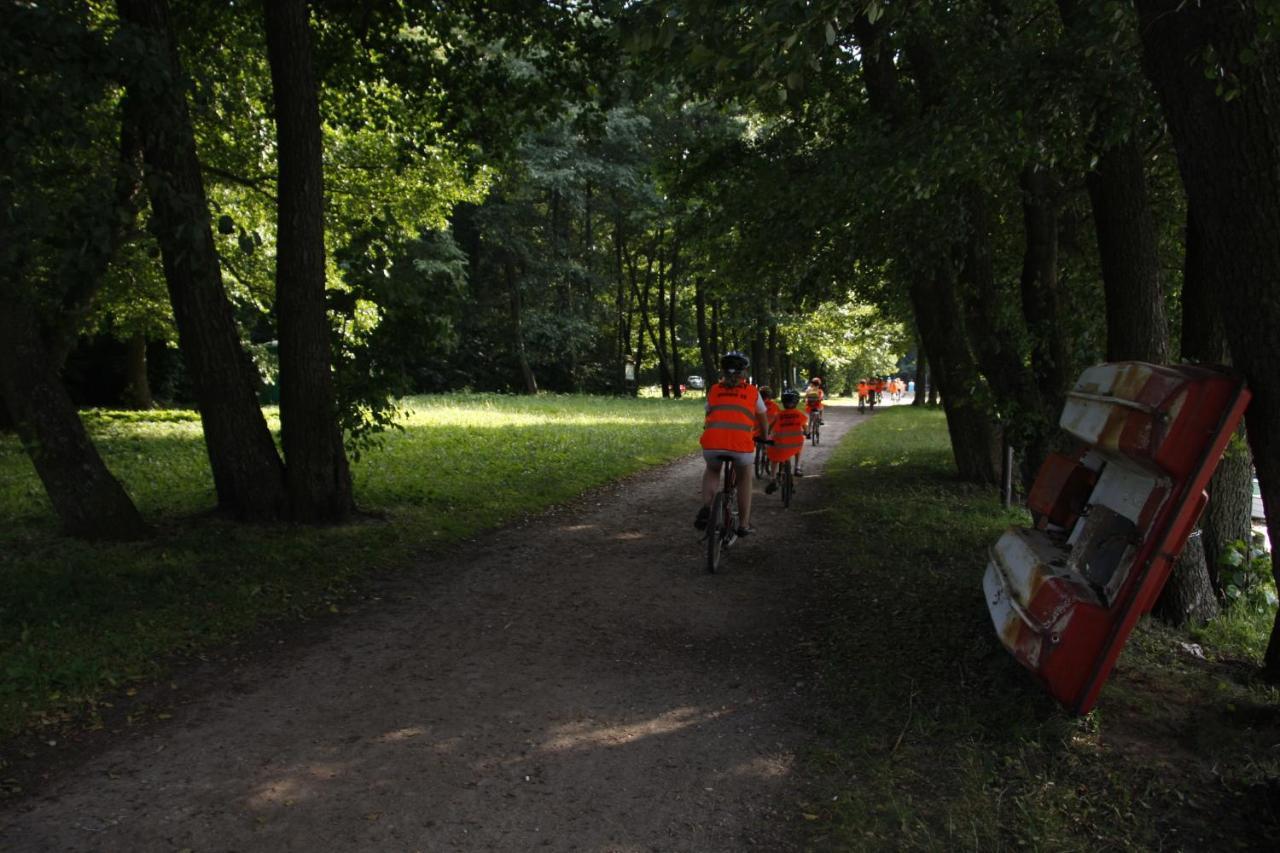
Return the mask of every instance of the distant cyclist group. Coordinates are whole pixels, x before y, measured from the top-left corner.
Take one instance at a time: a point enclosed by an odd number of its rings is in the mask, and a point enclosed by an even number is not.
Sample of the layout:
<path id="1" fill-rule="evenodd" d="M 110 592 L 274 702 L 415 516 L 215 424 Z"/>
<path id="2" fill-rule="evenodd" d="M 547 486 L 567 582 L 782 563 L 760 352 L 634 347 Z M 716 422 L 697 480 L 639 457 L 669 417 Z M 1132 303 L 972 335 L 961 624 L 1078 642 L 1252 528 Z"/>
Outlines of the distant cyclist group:
<path id="1" fill-rule="evenodd" d="M 898 402 L 907 391 L 906 383 L 898 378 L 874 377 L 859 380 L 857 387 L 858 404 L 860 412 L 864 412 L 869 407 L 873 407 L 883 402 L 884 397 L 887 393 L 894 402 Z"/>
<path id="2" fill-rule="evenodd" d="M 707 531 L 709 569 L 714 571 L 720 547 L 754 532 L 751 522 L 752 491 L 749 487 L 738 490 L 737 483 L 747 483 L 754 463 L 759 476 L 769 479 L 764 491 L 770 495 L 782 488 L 784 503 L 790 503 L 791 476 L 803 476 L 800 464 L 806 439 L 817 443 L 823 413 L 825 396 L 820 378 L 814 376 L 803 390 L 786 387 L 776 399 L 772 388 L 749 383 L 749 359 L 741 351 L 727 353 L 721 360 L 722 379 L 707 390 L 706 413 L 701 442 L 705 464 L 702 480 L 702 504 L 693 523 L 697 529 Z M 798 407 L 802 398 L 805 403 L 803 410 Z"/>

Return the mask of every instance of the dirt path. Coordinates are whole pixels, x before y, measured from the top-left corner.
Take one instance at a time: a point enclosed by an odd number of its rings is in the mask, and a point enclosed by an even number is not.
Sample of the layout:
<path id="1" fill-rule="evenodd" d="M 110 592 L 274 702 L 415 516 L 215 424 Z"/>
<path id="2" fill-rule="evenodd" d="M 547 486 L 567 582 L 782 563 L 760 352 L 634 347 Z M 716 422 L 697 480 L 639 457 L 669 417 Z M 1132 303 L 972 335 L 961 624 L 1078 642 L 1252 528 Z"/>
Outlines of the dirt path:
<path id="1" fill-rule="evenodd" d="M 861 418 L 848 409 L 831 409 L 820 448 L 806 450 L 808 472 L 789 512 L 758 492 L 757 535 L 734 546 L 720 574 L 705 574 L 692 522 L 701 460 L 692 458 L 636 477 L 519 527 L 488 535 L 448 563 L 384 583 L 376 603 L 334 622 L 318 640 L 254 658 L 178 709 L 172 719 L 120 739 L 0 814 L 0 849 L 11 851 L 510 850 L 655 851 L 784 850 L 794 846 L 800 794 L 792 766 L 806 739 L 807 679 L 796 652 L 805 595 L 806 534 L 821 523 L 822 463 L 843 433 Z"/>

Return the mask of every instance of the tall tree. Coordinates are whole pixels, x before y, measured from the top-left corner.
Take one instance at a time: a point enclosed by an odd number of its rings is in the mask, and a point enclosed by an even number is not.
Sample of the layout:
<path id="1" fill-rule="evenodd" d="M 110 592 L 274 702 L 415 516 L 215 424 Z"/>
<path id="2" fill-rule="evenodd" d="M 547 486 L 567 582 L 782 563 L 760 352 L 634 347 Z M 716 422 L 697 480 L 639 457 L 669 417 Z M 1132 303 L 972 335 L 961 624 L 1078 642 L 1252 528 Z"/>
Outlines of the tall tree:
<path id="1" fill-rule="evenodd" d="M 344 520 L 354 508 L 351 477 L 340 431 L 325 299 L 323 144 L 306 0 L 275 0 L 264 4 L 266 39 L 272 80 L 278 143 L 278 206 L 276 300 L 279 333 L 281 438 L 284 451 L 291 517 L 303 522 L 334 522 Z"/>
<path id="2" fill-rule="evenodd" d="M 1104 21 L 1087 0 L 1057 0 L 1064 26 L 1082 44 L 1091 46 L 1095 60 L 1118 67 L 1090 78 L 1096 88 L 1084 124 L 1091 129 L 1090 143 L 1096 165 L 1085 176 L 1094 217 L 1107 310 L 1107 361 L 1139 360 L 1157 363 L 1168 362 L 1169 344 L 1155 228 L 1147 186 L 1146 170 L 1137 132 L 1134 103 L 1123 98 L 1136 94 L 1130 80 L 1138 76 L 1138 68 L 1129 69 L 1127 55 L 1117 58 L 1097 48 L 1123 34 L 1114 28 L 1127 22 L 1124 17 L 1109 16 Z"/>
<path id="3" fill-rule="evenodd" d="M 1145 70 L 1158 91 L 1173 138 L 1189 204 L 1204 227 L 1198 230 L 1206 267 L 1215 270 L 1219 301 L 1233 312 L 1226 333 L 1235 365 L 1249 380 L 1254 396 L 1246 417 L 1249 442 L 1258 472 L 1272 543 L 1280 542 L 1280 372 L 1274 368 L 1280 358 L 1280 199 L 1280 47 L 1267 33 L 1274 32 L 1275 12 L 1270 6 L 1245 0 L 1215 5 L 1182 3 L 1178 0 L 1137 0 Z M 1264 661 L 1264 675 L 1280 682 L 1280 620 L 1273 629 Z"/>
<path id="4" fill-rule="evenodd" d="M 153 213 L 152 223 L 161 251 L 165 276 L 184 355 L 195 390 L 220 508 L 243 519 L 266 520 L 282 517 L 288 507 L 283 468 L 255 394 L 255 370 L 242 346 L 223 284 L 186 97 L 186 86 L 166 0 L 117 0 L 120 17 L 147 46 L 150 62 L 138 64 L 127 81 L 128 96 L 136 101 L 140 119 L 146 183 Z"/>
<path id="5" fill-rule="evenodd" d="M 128 101 L 113 111 L 105 89 L 119 59 L 88 26 L 84 10 L 76 4 L 49 4 L 54 8 L 22 6 L 7 10 L 0 32 L 0 83 L 5 93 L 8 138 L 0 151 L 0 407 L 6 410 L 66 532 L 86 539 L 136 539 L 146 535 L 146 528 L 132 501 L 99 456 L 59 375 L 68 351 L 103 282 L 110 261 L 136 220 L 140 182 L 136 125 Z M 119 127 L 119 147 L 102 146 L 102 162 L 97 161 L 92 135 L 100 126 L 108 140 Z"/>

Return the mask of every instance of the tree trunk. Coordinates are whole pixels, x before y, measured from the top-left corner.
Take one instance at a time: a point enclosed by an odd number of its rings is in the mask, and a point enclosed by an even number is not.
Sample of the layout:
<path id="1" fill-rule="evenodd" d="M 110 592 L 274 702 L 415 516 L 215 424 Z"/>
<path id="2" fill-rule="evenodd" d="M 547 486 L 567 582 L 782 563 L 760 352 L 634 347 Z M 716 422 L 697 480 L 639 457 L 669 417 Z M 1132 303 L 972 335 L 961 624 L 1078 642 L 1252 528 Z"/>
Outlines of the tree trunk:
<path id="1" fill-rule="evenodd" d="M 1031 340 L 1030 360 L 1034 378 L 1041 395 L 1046 418 L 1050 424 L 1056 424 L 1065 402 L 1065 395 L 1073 380 L 1070 361 L 1070 346 L 1065 336 L 1058 276 L 1058 212 L 1054 199 L 1055 181 L 1049 170 L 1029 165 L 1022 173 L 1021 180 L 1025 247 L 1020 281 L 1022 310 Z"/>
<path id="2" fill-rule="evenodd" d="M 928 394 L 927 405 L 935 407 L 940 404 L 939 395 L 936 379 L 936 361 L 931 357 L 927 365 L 928 369 Z"/>
<path id="3" fill-rule="evenodd" d="M 184 78 L 165 0 L 118 0 L 121 21 L 138 28 L 167 67 L 167 80 L 129 80 L 128 97 L 136 100 L 142 125 L 146 182 L 152 206 L 152 224 L 161 249 L 164 272 L 182 348 L 197 400 L 220 508 L 243 519 L 266 520 L 280 518 L 287 504 L 283 467 L 255 394 L 256 371 L 240 343 L 230 304 L 224 291 L 185 93 L 178 83 Z"/>
<path id="4" fill-rule="evenodd" d="M 657 296 L 656 300 L 657 334 L 656 339 L 650 326 L 649 331 L 658 360 L 662 397 L 667 398 L 672 396 L 674 389 L 673 379 L 668 359 L 667 336 L 666 274 L 668 267 L 660 256 L 657 262 Z M 660 234 L 657 251 L 660 255 L 662 235 Z M 648 322 L 647 311 L 645 317 Z"/>
<path id="5" fill-rule="evenodd" d="M 354 510 L 352 482 L 338 419 L 337 395 L 332 370 L 332 353 L 325 301 L 323 151 L 316 79 L 313 74 L 307 3 L 303 0 L 273 0 L 264 5 L 267 52 L 271 70 L 278 143 L 278 211 L 276 287 L 279 341 L 281 434 L 292 518 L 304 522 L 340 522 Z"/>
<path id="6" fill-rule="evenodd" d="M 1113 127 L 1122 126 L 1111 93 L 1100 93 L 1096 107 L 1085 123 L 1095 129 L 1090 145 L 1097 166 L 1085 176 L 1095 224 L 1106 307 L 1108 361 L 1139 360 L 1164 364 L 1169 358 L 1168 334 L 1158 260 L 1155 227 L 1149 204 L 1142 154 L 1135 139 L 1136 127 L 1129 127 L 1129 137 L 1116 145 L 1103 138 Z M 1091 38 L 1101 22 L 1094 19 L 1095 10 L 1082 0 L 1057 0 L 1063 25 L 1081 41 Z"/>
<path id="7" fill-rule="evenodd" d="M 669 299 L 669 309 L 668 326 L 670 334 L 671 359 L 673 383 L 672 388 L 673 395 L 677 398 L 681 397 L 682 372 L 683 373 L 678 335 L 677 290 L 677 276 L 679 257 L 679 241 L 675 240 L 673 244 L 672 255 L 668 275 Z"/>
<path id="8" fill-rule="evenodd" d="M 1174 567 L 1172 574 L 1153 610 L 1153 615 L 1163 621 L 1176 627 L 1202 624 L 1216 618 L 1220 613 L 1219 603 L 1208 577 L 1203 568 L 1205 561 L 1205 550 L 1201 535 L 1197 530 L 1188 540 Z"/>
<path id="9" fill-rule="evenodd" d="M 616 323 L 616 378 L 618 392 L 622 393 L 627 389 L 626 370 L 627 360 L 630 356 L 627 295 L 622 224 L 619 217 L 614 224 L 614 251 L 617 282 L 615 301 Z"/>
<path id="10" fill-rule="evenodd" d="M 1220 559 L 1235 541 L 1249 542 L 1251 533 L 1252 477 L 1253 465 L 1242 424 L 1236 438 L 1229 444 L 1208 488 L 1209 502 L 1201 519 L 1207 573 L 1220 599 L 1224 599 L 1224 591 L 1220 579 Z M 1181 341 L 1183 361 L 1213 365 L 1225 365 L 1231 362 L 1219 297 L 1221 282 L 1217 280 L 1218 270 L 1206 266 L 1203 248 L 1203 224 L 1196 215 L 1195 207 L 1188 205 Z"/>
<path id="11" fill-rule="evenodd" d="M 145 335 L 139 332 L 132 335 L 126 345 L 126 382 L 123 394 L 125 406 L 132 409 L 146 410 L 154 407 L 154 402 L 149 384 L 147 366 L 146 351 L 147 343 Z"/>
<path id="12" fill-rule="evenodd" d="M 709 387 L 716 375 L 716 361 L 713 356 L 711 337 L 707 324 L 706 295 L 703 277 L 697 277 L 695 281 L 695 297 L 696 319 L 699 348 L 702 365 L 704 384 Z"/>
<path id="13" fill-rule="evenodd" d="M 722 351 L 724 351 L 721 335 L 720 312 L 721 300 L 717 297 L 712 303 L 711 345 L 712 363 L 712 371 L 705 380 L 709 383 L 719 380 L 719 367 Z"/>
<path id="14" fill-rule="evenodd" d="M 916 359 L 914 385 L 913 406 L 923 406 L 926 399 L 926 389 L 927 363 L 922 338 L 917 330 Z"/>
<path id="15" fill-rule="evenodd" d="M 781 391 L 780 374 L 778 367 L 778 348 L 779 340 L 778 327 L 776 321 L 771 320 L 768 327 L 766 350 L 766 367 L 764 373 L 765 383 L 772 387 L 776 397 Z"/>
<path id="16" fill-rule="evenodd" d="M 940 389 L 955 461 L 961 479 L 981 483 L 997 483 L 999 470 L 996 461 L 998 441 L 989 414 L 979 403 L 976 394 L 979 381 L 977 366 L 969 350 L 959 302 L 953 281 L 947 272 L 938 269 L 933 275 L 917 274 L 911 280 L 911 298 L 917 326 L 933 359 L 932 365 L 934 382 Z"/>
<path id="17" fill-rule="evenodd" d="M 973 352 L 998 402 L 1005 438 L 1017 449 L 1033 477 L 1050 451 L 1053 422 L 1049 419 L 1027 356 L 1029 336 L 1020 310 L 1014 308 L 1021 296 L 997 285 L 991 243 L 992 227 L 991 200 L 983 190 L 971 189 L 966 195 L 969 224 L 964 265 L 961 274 L 969 304 L 966 316 Z M 1024 477 L 1024 485 L 1029 486 L 1031 481 Z"/>
<path id="18" fill-rule="evenodd" d="M 1097 168 L 1086 179 L 1095 221 L 1106 304 L 1108 361 L 1137 360 L 1164 364 L 1169 358 L 1168 337 L 1153 221 L 1148 200 L 1143 162 L 1137 143 L 1127 142 L 1099 154 Z"/>
<path id="19" fill-rule="evenodd" d="M 1258 42 L 1262 19 L 1254 4 L 1194 5 L 1175 0 L 1137 0 L 1146 72 L 1159 93 L 1176 148 L 1189 203 L 1198 218 L 1206 268 L 1215 270 L 1220 303 L 1233 309 L 1226 328 L 1234 364 L 1248 379 L 1254 394 L 1247 416 L 1248 436 L 1257 469 L 1272 543 L 1280 542 L 1280 370 L 1280 288 L 1280 206 L 1280 64 L 1274 44 Z M 1276 622 L 1264 660 L 1264 676 L 1280 682 L 1280 622 Z M 1231 87 L 1231 99 L 1216 91 L 1219 81 L 1207 78 L 1201 57 L 1210 56 L 1222 70 L 1222 85 Z"/>
<path id="20" fill-rule="evenodd" d="M 147 536 L 146 525 L 121 485 L 108 470 L 87 433 L 77 411 L 56 372 L 50 353 L 41 337 L 37 317 L 28 304 L 18 298 L 5 298 L 0 306 L 0 395 L 14 422 L 19 437 L 32 462 L 67 535 L 90 540 L 135 540 Z M 7 285 L 16 289 L 19 285 L 10 281 Z"/>
<path id="21" fill-rule="evenodd" d="M 519 369 L 523 381 L 525 393 L 535 396 L 538 392 L 536 378 L 527 357 L 522 326 L 522 302 L 513 259 L 507 258 L 503 262 L 504 275 L 507 287 L 512 325 L 513 340 Z"/>
<path id="22" fill-rule="evenodd" d="M 751 369 L 754 384 L 758 385 L 767 383 L 764 378 L 765 364 L 765 343 L 762 328 L 762 321 L 757 321 L 752 337 L 750 347 L 751 351 L 750 356 L 752 364 Z"/>

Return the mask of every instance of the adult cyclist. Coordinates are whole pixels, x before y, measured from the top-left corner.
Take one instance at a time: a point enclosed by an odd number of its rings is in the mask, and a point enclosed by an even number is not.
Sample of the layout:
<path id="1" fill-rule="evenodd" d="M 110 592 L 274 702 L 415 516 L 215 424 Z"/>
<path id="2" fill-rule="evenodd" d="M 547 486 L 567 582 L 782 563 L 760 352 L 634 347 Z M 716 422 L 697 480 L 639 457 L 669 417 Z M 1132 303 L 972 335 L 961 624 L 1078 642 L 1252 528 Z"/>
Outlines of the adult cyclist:
<path id="1" fill-rule="evenodd" d="M 699 530 L 706 529 L 710 512 L 710 505 L 720 485 L 720 473 L 723 457 L 732 458 L 736 468 L 740 514 L 738 536 L 746 536 L 754 532 L 751 525 L 752 489 L 751 469 L 754 463 L 754 433 L 758 427 L 761 435 L 767 437 L 770 430 L 765 403 L 757 388 L 748 381 L 749 360 L 742 352 L 732 351 L 721 359 L 722 380 L 707 390 L 706 413 L 701 441 L 705 463 L 702 479 L 702 506 L 695 518 L 694 526 Z"/>

